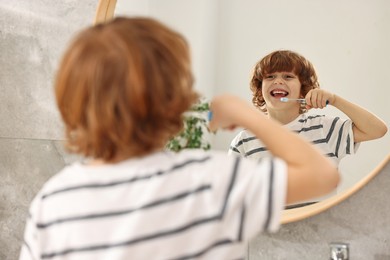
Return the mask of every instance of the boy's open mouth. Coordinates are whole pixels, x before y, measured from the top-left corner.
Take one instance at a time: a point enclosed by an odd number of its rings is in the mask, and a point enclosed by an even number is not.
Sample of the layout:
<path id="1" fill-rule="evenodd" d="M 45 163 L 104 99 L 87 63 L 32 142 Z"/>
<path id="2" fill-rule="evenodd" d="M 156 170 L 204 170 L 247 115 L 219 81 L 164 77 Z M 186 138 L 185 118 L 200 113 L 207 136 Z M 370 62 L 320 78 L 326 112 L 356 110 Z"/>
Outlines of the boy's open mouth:
<path id="1" fill-rule="evenodd" d="M 277 89 L 273 90 L 270 92 L 271 96 L 278 98 L 280 98 L 288 96 L 289 93 L 286 91 L 284 90 Z"/>

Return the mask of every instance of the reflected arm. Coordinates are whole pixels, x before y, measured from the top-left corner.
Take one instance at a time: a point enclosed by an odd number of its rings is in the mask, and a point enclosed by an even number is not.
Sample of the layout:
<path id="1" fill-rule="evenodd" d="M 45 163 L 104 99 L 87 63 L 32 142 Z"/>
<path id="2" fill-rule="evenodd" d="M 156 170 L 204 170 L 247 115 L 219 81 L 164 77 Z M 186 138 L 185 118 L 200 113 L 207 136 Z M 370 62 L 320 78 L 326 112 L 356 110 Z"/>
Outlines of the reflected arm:
<path id="1" fill-rule="evenodd" d="M 363 108 L 336 95 L 334 96 L 333 102 L 329 103 L 344 113 L 352 120 L 353 124 L 354 142 L 356 143 L 376 139 L 381 137 L 385 135 L 388 129 L 385 123 L 378 117 L 372 113 Z"/>
<path id="2" fill-rule="evenodd" d="M 357 143 L 370 140 L 377 139 L 385 135 L 388 129 L 385 123 L 378 117 L 364 108 L 345 99 L 341 97 L 329 92 L 322 89 L 313 89 L 306 94 L 305 98 L 308 108 L 318 108 L 322 109 L 328 104 L 332 105 L 344 113 L 352 120 L 353 124 L 354 142 Z"/>

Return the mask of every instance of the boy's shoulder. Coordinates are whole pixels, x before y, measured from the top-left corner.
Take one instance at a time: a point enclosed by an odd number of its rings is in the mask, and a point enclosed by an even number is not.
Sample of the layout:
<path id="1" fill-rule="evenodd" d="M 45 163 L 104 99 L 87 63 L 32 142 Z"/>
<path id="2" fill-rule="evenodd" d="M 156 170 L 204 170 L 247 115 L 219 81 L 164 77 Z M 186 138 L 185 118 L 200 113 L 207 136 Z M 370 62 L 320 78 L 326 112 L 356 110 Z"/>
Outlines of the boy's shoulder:
<path id="1" fill-rule="evenodd" d="M 291 125 L 302 125 L 306 126 L 319 125 L 325 125 L 332 124 L 335 120 L 337 121 L 342 118 L 338 117 L 340 116 L 336 116 L 321 114 L 310 113 L 305 113 L 300 115 L 297 119 L 292 122 Z M 344 121 L 346 120 L 342 120 L 340 121 Z"/>
<path id="2" fill-rule="evenodd" d="M 224 165 L 229 168 L 233 163 L 233 158 L 224 151 L 218 151 L 214 150 L 206 151 L 199 149 L 186 149 L 176 153 L 168 151 L 161 152 L 138 158 L 130 159 L 117 164 L 96 166 L 90 166 L 81 162 L 76 162 L 65 167 L 45 182 L 39 193 L 44 198 L 51 196 L 50 194 L 71 188 L 87 186 L 118 181 L 125 179 L 129 179 L 141 176 L 153 176 L 163 172 L 168 172 L 174 170 L 182 170 L 189 169 L 193 167 L 201 167 L 205 166 L 209 169 L 216 169 Z"/>
<path id="3" fill-rule="evenodd" d="M 233 139 L 232 142 L 232 144 L 236 145 L 239 142 L 244 140 L 244 142 L 247 141 L 255 139 L 257 139 L 257 137 L 252 133 L 248 130 L 247 129 L 243 129 L 239 131 Z"/>
<path id="4" fill-rule="evenodd" d="M 206 151 L 201 149 L 185 149 L 178 153 L 173 153 L 173 155 L 177 161 L 182 161 L 186 159 L 193 160 L 204 160 L 206 161 L 211 160 L 209 161 L 216 160 L 223 160 L 229 157 L 225 151 L 215 150 L 210 150 Z"/>
<path id="5" fill-rule="evenodd" d="M 327 116 L 323 114 L 306 113 L 302 113 L 297 119 L 298 122 L 316 122 L 321 121 L 327 118 Z"/>
<path id="6" fill-rule="evenodd" d="M 44 184 L 40 192 L 44 196 L 54 190 L 58 189 L 59 187 L 63 187 L 68 184 L 72 184 L 79 183 L 81 178 L 83 177 L 81 175 L 82 171 L 82 163 L 80 162 L 75 162 L 71 164 L 66 166 L 49 178 Z"/>

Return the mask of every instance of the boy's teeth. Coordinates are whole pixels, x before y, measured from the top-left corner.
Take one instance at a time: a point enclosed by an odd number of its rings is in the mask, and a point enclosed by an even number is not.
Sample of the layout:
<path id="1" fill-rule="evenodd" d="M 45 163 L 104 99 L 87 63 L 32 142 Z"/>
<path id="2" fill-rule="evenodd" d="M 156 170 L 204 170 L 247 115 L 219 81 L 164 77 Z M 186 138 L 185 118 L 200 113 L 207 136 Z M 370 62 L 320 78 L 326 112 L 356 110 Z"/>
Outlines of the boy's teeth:
<path id="1" fill-rule="evenodd" d="M 274 92 L 273 90 L 271 94 L 274 95 L 282 95 L 286 96 L 289 94 L 287 92 L 283 91 L 275 90 Z"/>

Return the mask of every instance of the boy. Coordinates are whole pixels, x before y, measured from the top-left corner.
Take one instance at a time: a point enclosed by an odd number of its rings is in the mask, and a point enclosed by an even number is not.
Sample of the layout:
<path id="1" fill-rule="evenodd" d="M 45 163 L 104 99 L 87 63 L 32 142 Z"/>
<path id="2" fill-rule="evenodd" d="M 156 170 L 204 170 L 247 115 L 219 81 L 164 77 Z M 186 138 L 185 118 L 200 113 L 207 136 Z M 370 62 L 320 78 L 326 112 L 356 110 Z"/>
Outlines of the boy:
<path id="1" fill-rule="evenodd" d="M 381 138 L 387 131 L 387 126 L 381 119 L 363 108 L 327 91 L 320 89 L 317 76 L 312 63 L 299 54 L 288 50 L 281 50 L 270 53 L 257 63 L 254 70 L 250 86 L 253 96 L 252 101 L 255 107 L 267 114 L 268 117 L 278 121 L 314 144 L 320 149 L 338 165 L 340 161 L 345 155 L 354 153 L 360 142 Z M 269 154 L 266 147 L 248 131 L 243 130 L 232 140 L 229 152 L 253 159 L 259 159 Z M 347 120 L 321 115 L 306 115 L 307 111 L 312 108 L 323 108 L 330 104 L 349 116 Z"/>
<path id="2" fill-rule="evenodd" d="M 248 241 L 262 231 L 274 231 L 278 230 L 280 216 L 285 204 L 325 194 L 335 188 L 339 180 L 337 169 L 308 143 L 285 129 L 276 122 L 269 120 L 250 105 L 234 96 L 225 95 L 214 98 L 211 105 L 213 116 L 209 126 L 211 130 L 241 126 L 250 129 L 276 156 L 259 162 L 228 156 L 221 152 L 189 150 L 174 154 L 163 149 L 169 139 L 181 130 L 183 113 L 189 109 L 198 97 L 193 90 L 188 47 L 182 36 L 157 21 L 146 18 L 117 18 L 110 22 L 91 27 L 80 33 L 65 53 L 56 78 L 55 92 L 58 106 L 65 125 L 69 151 L 84 155 L 89 160 L 68 166 L 47 182 L 32 202 L 20 259 L 236 259 L 243 258 Z"/>
<path id="3" fill-rule="evenodd" d="M 320 89 L 317 75 L 311 62 L 301 55 L 295 52 L 287 50 L 279 50 L 271 53 L 262 58 L 255 66 L 250 86 L 253 96 L 252 101 L 255 107 L 262 111 L 269 117 L 279 122 L 309 141 L 319 148 L 325 156 L 329 157 L 337 166 L 342 158 L 348 154 L 354 154 L 360 142 L 366 141 L 382 137 L 387 131 L 386 124 L 380 119 L 363 108 L 327 91 Z M 271 155 L 267 146 L 252 133 L 246 129 L 240 132 L 232 141 L 229 150 L 229 154 L 234 154 L 257 160 Z M 323 108 L 330 104 L 347 115 L 349 119 L 343 119 L 321 115 L 307 115 L 307 111 L 312 108 Z"/>

